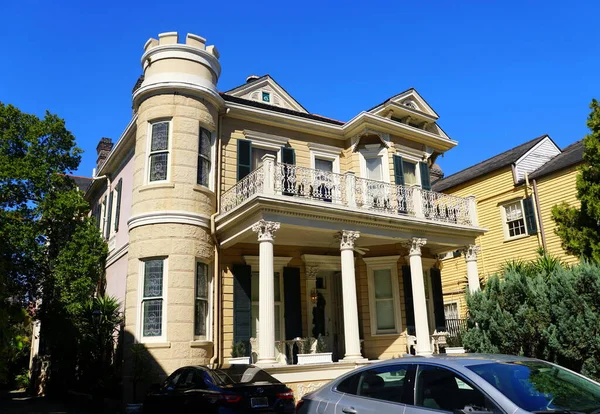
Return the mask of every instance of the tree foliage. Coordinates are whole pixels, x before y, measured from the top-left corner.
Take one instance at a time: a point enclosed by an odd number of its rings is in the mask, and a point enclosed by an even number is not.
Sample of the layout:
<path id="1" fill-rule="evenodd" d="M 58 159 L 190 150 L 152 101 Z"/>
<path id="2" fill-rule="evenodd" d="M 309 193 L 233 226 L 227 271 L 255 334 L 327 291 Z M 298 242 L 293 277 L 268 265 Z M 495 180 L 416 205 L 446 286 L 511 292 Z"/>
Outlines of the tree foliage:
<path id="1" fill-rule="evenodd" d="M 47 112 L 42 119 L 0 102 L 0 234 L 3 240 L 0 246 L 0 308 L 5 309 L 16 304 L 22 309 L 32 309 L 38 307 L 36 315 L 42 322 L 42 335 L 45 351 L 52 355 L 53 365 L 76 366 L 72 360 L 77 343 L 77 315 L 92 296 L 102 275 L 107 249 L 92 219 L 88 217 L 89 205 L 68 175 L 79 165 L 81 150 L 76 147 L 74 135 L 66 129 L 65 122 L 57 116 Z M 6 322 L 5 312 L 0 311 L 0 317 Z"/>
<path id="2" fill-rule="evenodd" d="M 469 317 L 467 330 L 462 336 L 464 348 L 476 352 L 513 354 L 529 356 L 556 362 L 561 365 L 595 378 L 600 378 L 600 369 L 596 361 L 600 360 L 600 265 L 585 262 L 572 268 L 556 266 L 549 274 L 539 271 L 534 274 L 522 272 L 511 269 L 490 278 L 484 290 L 467 295 Z"/>
<path id="3" fill-rule="evenodd" d="M 583 140 L 584 150 L 583 163 L 580 167 L 576 182 L 577 196 L 581 203 L 580 208 L 572 207 L 565 203 L 555 206 L 552 211 L 553 218 L 557 225 L 556 233 L 561 238 L 563 247 L 568 252 L 576 256 L 600 261 L 600 105 L 595 99 L 590 104 L 591 112 L 586 123 L 591 132 Z"/>

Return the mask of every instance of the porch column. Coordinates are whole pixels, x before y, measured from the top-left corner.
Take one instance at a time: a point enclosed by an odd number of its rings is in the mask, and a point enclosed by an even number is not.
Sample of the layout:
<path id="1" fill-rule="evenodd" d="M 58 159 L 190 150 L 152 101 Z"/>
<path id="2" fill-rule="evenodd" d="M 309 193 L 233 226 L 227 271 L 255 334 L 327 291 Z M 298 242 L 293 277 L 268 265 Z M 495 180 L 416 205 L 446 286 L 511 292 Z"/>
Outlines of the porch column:
<path id="1" fill-rule="evenodd" d="M 421 247 L 426 244 L 426 239 L 414 237 L 406 245 L 409 250 L 409 261 L 411 276 L 416 336 L 417 340 L 416 351 L 417 355 L 427 355 L 432 354 L 429 331 L 427 309 L 421 253 Z"/>
<path id="2" fill-rule="evenodd" d="M 359 327 L 357 301 L 354 256 L 353 250 L 355 241 L 361 234 L 357 231 L 342 230 L 337 236 L 340 241 L 341 259 L 343 308 L 345 345 L 345 355 L 344 360 L 354 360 L 363 358 L 361 354 L 360 347 Z"/>
<path id="3" fill-rule="evenodd" d="M 259 349 L 258 364 L 272 364 L 276 363 L 275 354 L 275 328 L 274 305 L 274 257 L 273 250 L 274 232 L 280 228 L 280 223 L 261 220 L 252 226 L 252 230 L 258 234 L 259 250 L 259 324 L 258 335 Z"/>
<path id="4" fill-rule="evenodd" d="M 467 276 L 469 288 L 470 293 L 480 290 L 480 285 L 478 272 L 477 259 L 477 255 L 481 250 L 480 246 L 473 244 L 464 247 L 462 251 L 465 257 L 467 272 Z"/>

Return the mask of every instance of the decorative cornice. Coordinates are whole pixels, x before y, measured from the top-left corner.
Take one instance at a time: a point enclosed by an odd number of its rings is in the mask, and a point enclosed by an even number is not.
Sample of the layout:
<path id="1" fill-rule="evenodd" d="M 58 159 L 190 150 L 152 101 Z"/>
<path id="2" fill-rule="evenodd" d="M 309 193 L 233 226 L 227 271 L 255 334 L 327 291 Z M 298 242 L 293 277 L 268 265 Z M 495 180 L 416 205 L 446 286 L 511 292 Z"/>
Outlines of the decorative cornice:
<path id="1" fill-rule="evenodd" d="M 134 228 L 147 225 L 172 223 L 193 225 L 208 228 L 210 228 L 210 217 L 205 215 L 183 211 L 155 211 L 155 212 L 139 214 L 130 218 L 127 223 L 130 231 Z"/>
<path id="2" fill-rule="evenodd" d="M 403 245 L 409 249 L 409 256 L 411 256 L 416 255 L 421 256 L 421 247 L 422 247 L 426 244 L 427 240 L 425 238 L 421 238 L 413 237 L 412 239 L 408 241 L 403 243 Z"/>
<path id="3" fill-rule="evenodd" d="M 319 270 L 319 266 L 306 265 L 305 267 L 305 271 L 306 279 L 309 280 L 316 280 Z"/>
<path id="4" fill-rule="evenodd" d="M 340 244 L 340 250 L 352 250 L 354 247 L 354 243 L 360 236 L 360 232 L 347 230 L 343 230 L 338 233 L 336 237 Z"/>
<path id="5" fill-rule="evenodd" d="M 245 255 L 243 257 L 246 264 L 256 271 L 258 271 L 260 266 L 260 256 L 253 256 Z M 283 257 L 275 256 L 273 259 L 273 265 L 276 271 L 281 268 L 286 267 L 292 259 L 292 257 Z"/>
<path id="6" fill-rule="evenodd" d="M 368 257 L 367 258 L 363 257 L 362 260 L 369 266 L 384 264 L 393 264 L 397 263 L 401 256 L 399 255 L 394 255 L 392 256 Z"/>
<path id="7" fill-rule="evenodd" d="M 481 247 L 477 245 L 473 244 L 464 247 L 461 251 L 464 255 L 465 257 L 465 261 L 469 262 L 470 261 L 476 261 L 477 259 L 477 254 L 481 251 Z"/>
<path id="8" fill-rule="evenodd" d="M 125 244 L 120 247 L 120 248 L 109 255 L 106 260 L 106 265 L 104 266 L 108 267 L 115 263 L 115 262 L 128 253 L 129 242 Z"/>
<path id="9" fill-rule="evenodd" d="M 258 242 L 267 241 L 273 241 L 274 237 L 274 232 L 280 228 L 280 222 L 275 222 L 260 220 L 252 226 L 252 231 L 258 233 Z"/>

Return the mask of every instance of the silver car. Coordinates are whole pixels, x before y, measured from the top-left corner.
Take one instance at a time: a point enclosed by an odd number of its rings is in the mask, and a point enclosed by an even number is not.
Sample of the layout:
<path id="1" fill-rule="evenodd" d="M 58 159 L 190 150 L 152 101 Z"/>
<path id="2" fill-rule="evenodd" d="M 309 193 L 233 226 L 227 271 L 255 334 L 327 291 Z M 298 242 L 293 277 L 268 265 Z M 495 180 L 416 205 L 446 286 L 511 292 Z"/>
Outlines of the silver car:
<path id="1" fill-rule="evenodd" d="M 502 413 L 506 414 L 533 413 L 584 414 L 600 414 L 600 384 L 581 375 L 551 363 L 535 359 L 503 355 L 466 354 L 453 356 L 419 357 L 400 358 L 372 364 L 352 371 L 334 380 L 312 393 L 305 395 L 297 404 L 297 413 L 340 414 L 396 413 L 405 414 L 429 414 L 437 412 L 450 412 L 457 414 Z"/>

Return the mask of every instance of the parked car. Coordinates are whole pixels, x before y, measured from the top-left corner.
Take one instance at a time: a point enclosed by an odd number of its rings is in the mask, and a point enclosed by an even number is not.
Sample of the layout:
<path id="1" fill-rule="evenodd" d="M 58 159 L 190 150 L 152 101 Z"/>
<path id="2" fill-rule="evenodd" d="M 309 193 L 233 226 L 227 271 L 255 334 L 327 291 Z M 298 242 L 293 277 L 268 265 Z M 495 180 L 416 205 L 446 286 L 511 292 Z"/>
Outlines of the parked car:
<path id="1" fill-rule="evenodd" d="M 189 366 L 181 368 L 172 373 L 157 390 L 149 392 L 144 402 L 143 413 L 201 413 L 205 414 L 214 413 L 222 414 L 227 413 L 295 413 L 293 392 L 287 386 L 259 368 L 251 365 L 234 365 L 228 368 L 218 369 L 211 369 L 201 366 Z"/>
<path id="2" fill-rule="evenodd" d="M 516 414 L 521 413 L 600 414 L 600 384 L 581 375 L 551 363 L 535 359 L 502 355 L 489 355 L 463 354 L 465 355 L 430 357 L 408 357 L 372 364 L 353 371 L 302 397 L 297 403 L 297 413 L 342 414 L 392 413 L 415 414 L 426 414 L 442 411 L 457 414 L 478 414 L 489 413 Z"/>

